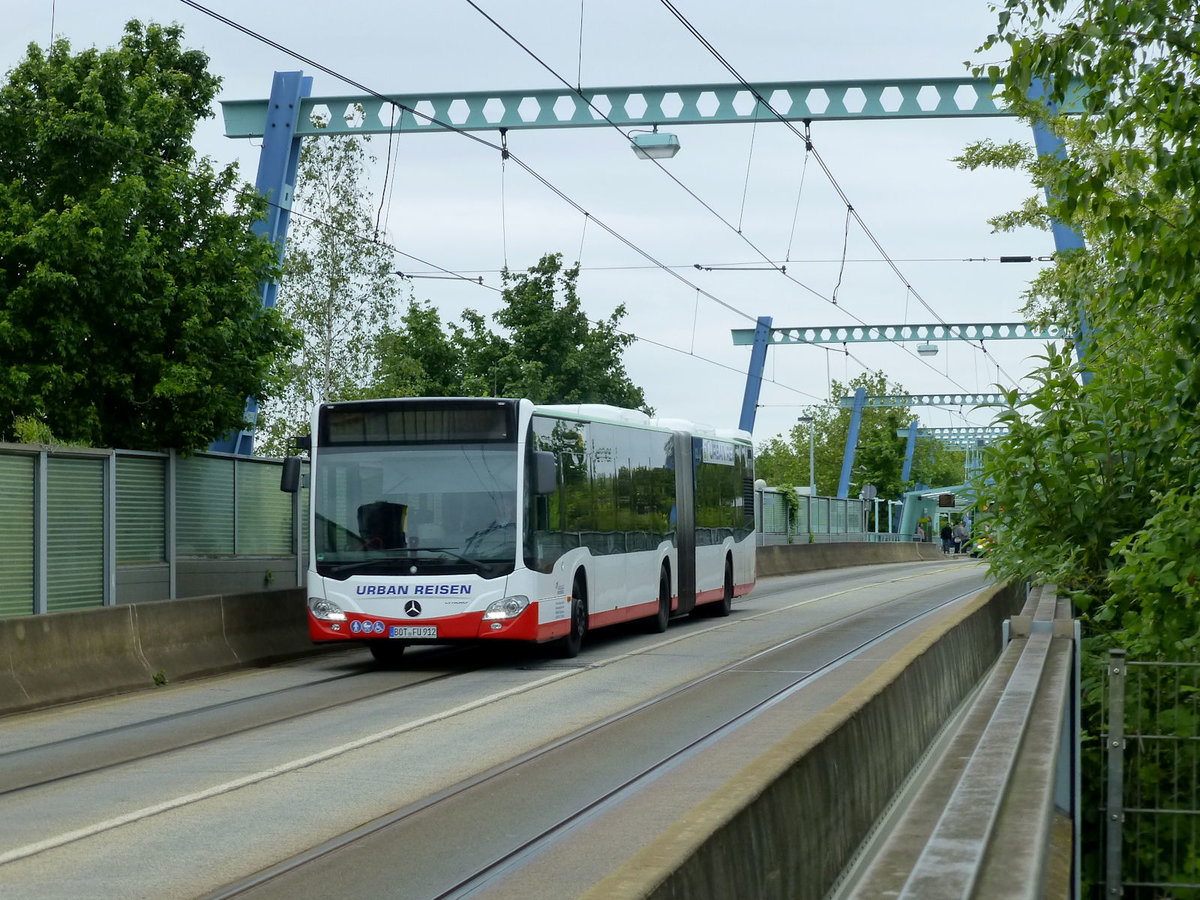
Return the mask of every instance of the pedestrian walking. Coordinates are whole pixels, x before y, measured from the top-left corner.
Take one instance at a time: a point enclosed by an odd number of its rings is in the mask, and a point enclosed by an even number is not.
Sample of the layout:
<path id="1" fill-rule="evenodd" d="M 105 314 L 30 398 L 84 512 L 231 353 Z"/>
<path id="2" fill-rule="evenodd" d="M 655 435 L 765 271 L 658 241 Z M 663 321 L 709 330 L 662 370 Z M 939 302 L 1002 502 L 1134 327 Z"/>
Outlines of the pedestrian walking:
<path id="1" fill-rule="evenodd" d="M 955 547 L 955 553 L 960 554 L 965 552 L 970 539 L 970 532 L 965 520 L 960 520 L 953 530 L 953 540 Z"/>

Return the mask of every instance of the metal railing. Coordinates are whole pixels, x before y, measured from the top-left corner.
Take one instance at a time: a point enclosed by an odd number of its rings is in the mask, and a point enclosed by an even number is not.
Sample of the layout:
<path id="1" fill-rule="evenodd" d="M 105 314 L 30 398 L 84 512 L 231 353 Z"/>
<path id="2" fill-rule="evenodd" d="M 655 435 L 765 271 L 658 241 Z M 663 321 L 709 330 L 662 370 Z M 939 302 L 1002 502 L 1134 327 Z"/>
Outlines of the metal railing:
<path id="1" fill-rule="evenodd" d="M 0 443 L 0 569 L 0 617 L 31 615 L 183 596 L 295 586 L 303 575 L 303 498 L 279 492 L 280 461 L 204 453 L 195 455 Z"/>
<path id="2" fill-rule="evenodd" d="M 790 502 L 783 492 L 775 488 L 767 488 L 757 493 L 760 546 L 793 543 L 865 542 L 872 541 L 901 540 L 902 536 L 868 531 L 866 524 L 871 501 L 853 498 L 813 497 L 801 495 Z"/>
<path id="3" fill-rule="evenodd" d="M 1122 648 L 1109 651 L 1107 677 L 1103 682 L 1101 733 L 1106 783 L 1103 816 L 1104 877 L 1102 897 L 1135 898 L 1200 897 L 1200 661 L 1128 661 Z"/>

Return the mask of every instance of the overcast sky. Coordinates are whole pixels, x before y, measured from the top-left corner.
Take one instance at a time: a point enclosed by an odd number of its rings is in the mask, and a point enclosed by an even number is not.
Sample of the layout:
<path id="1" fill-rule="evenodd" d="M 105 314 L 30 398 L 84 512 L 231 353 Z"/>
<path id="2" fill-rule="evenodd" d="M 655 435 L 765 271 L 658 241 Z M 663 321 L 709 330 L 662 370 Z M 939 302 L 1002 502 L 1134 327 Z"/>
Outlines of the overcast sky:
<path id="1" fill-rule="evenodd" d="M 937 319 L 917 301 L 855 223 L 850 228 L 836 307 L 774 271 L 700 271 L 694 265 L 763 264 L 754 247 L 787 266 L 787 273 L 828 299 L 841 271 L 846 207 L 798 139 L 780 123 L 674 126 L 683 149 L 666 167 L 728 222 L 740 226 L 744 239 L 651 164 L 635 158 L 623 136 L 609 128 L 511 131 L 511 149 L 583 208 L 686 278 L 690 285 L 653 266 L 510 163 L 503 172 L 498 153 L 456 134 L 407 135 L 392 144 L 394 179 L 383 214 L 388 242 L 402 251 L 499 286 L 499 268 L 525 269 L 552 250 L 583 264 L 579 288 L 587 313 L 598 319 L 625 303 L 624 329 L 644 339 L 627 351 L 627 369 L 658 414 L 732 428 L 740 415 L 750 348 L 733 346 L 730 331 L 770 314 L 776 326 L 930 323 Z M 1032 190 L 1020 175 L 960 172 L 950 159 L 975 139 L 1031 141 L 1029 131 L 1012 119 L 813 122 L 812 141 L 855 208 L 919 296 L 947 323 L 1017 321 L 1021 292 L 1038 265 L 999 265 L 1000 255 L 1048 256 L 1054 250 L 1049 233 L 992 234 L 986 218 L 1017 206 Z M 977 47 L 995 24 L 984 0 L 931 0 L 918 6 L 886 0 L 676 0 L 675 6 L 750 82 L 962 76 Z M 417 1 L 208 0 L 207 7 L 381 93 L 512 90 L 560 86 L 547 71 L 463 0 Z M 475 0 L 562 77 L 583 87 L 733 82 L 714 57 L 656 0 Z M 847 349 L 791 346 L 770 349 L 754 434 L 757 443 L 788 429 L 807 406 L 827 399 L 830 379 L 846 382 L 863 371 L 880 370 L 910 393 L 982 392 L 1019 383 L 1042 348 L 1035 342 L 1003 341 L 978 347 L 944 342 L 933 360 L 917 357 L 915 345 L 849 344 Z M 273 71 L 305 69 L 305 65 L 176 0 L 5 0 L 0 63 L 7 72 L 31 43 L 66 37 L 75 49 L 114 44 L 128 19 L 181 23 L 189 46 L 203 48 L 224 84 L 219 99 L 267 98 Z M 453 320 L 468 306 L 489 315 L 500 305 L 497 291 L 464 282 L 414 278 L 411 290 Z M 258 142 L 227 139 L 218 111 L 198 129 L 197 149 L 221 163 L 237 160 L 249 182 L 257 169 Z M 923 407 L 916 414 L 924 426 L 986 425 L 987 413 Z M 314 97 L 359 93 L 331 76 L 312 70 Z M 376 202 L 384 188 L 385 137 L 371 144 L 381 163 L 368 180 Z M 429 271 L 398 255 L 396 269 L 416 273 Z M 696 294 L 696 286 L 716 296 L 738 313 Z"/>

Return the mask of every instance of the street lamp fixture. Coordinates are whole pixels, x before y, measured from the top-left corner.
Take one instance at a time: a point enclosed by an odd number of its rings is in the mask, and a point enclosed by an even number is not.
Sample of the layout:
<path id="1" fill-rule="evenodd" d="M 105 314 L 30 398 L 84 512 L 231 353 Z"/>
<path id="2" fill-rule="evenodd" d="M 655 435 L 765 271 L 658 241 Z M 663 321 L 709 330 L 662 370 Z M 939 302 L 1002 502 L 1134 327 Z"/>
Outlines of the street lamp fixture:
<path id="1" fill-rule="evenodd" d="M 938 345 L 933 343 L 923 343 L 917 345 L 917 351 L 920 356 L 925 357 L 929 357 L 936 356 L 939 351 Z"/>
<path id="2" fill-rule="evenodd" d="M 630 132 L 631 147 L 636 156 L 641 159 L 670 159 L 680 150 L 679 138 L 674 133 L 659 133 L 657 124 L 651 132 Z"/>

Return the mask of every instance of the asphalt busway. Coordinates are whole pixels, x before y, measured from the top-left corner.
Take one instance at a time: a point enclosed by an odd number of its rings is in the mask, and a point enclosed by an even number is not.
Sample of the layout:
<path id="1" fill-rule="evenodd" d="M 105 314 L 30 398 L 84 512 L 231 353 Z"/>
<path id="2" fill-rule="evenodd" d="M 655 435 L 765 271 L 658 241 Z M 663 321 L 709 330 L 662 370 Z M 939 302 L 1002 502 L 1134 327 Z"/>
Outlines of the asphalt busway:
<path id="1" fill-rule="evenodd" d="M 988 589 L 916 631 L 895 637 L 872 671 L 851 683 L 840 697 L 771 739 L 733 757 L 746 763 L 593 886 L 589 897 L 821 897 L 836 889 L 847 896 L 988 896 L 988 871 L 1011 889 L 1014 866 L 1024 873 L 1020 884 L 1057 886 L 1070 880 L 1072 835 L 1062 796 L 1061 747 L 1071 744 L 1062 725 L 1071 669 L 1070 625 L 1054 595 L 1013 584 Z M 175 680 L 310 654 L 300 591 L 134 605 L 0 622 L 0 711 L 7 712 L 148 687 L 157 675 Z M 760 577 L 865 563 L 944 559 L 929 543 L 772 546 L 759 550 Z M 958 880 L 940 877 L 948 868 L 959 874 Z M 1028 823 L 1039 823 L 1031 842 Z"/>

